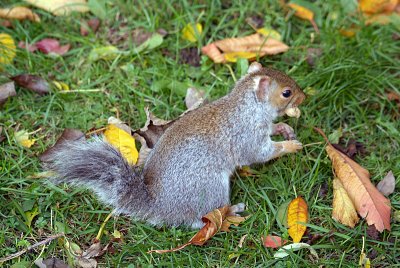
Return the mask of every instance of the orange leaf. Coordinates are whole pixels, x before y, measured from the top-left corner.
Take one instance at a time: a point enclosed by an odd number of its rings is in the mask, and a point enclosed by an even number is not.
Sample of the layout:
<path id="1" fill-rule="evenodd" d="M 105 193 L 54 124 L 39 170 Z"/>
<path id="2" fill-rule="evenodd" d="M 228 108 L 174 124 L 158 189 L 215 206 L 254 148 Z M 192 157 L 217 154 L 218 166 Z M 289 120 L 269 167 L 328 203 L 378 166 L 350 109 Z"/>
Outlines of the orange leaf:
<path id="1" fill-rule="evenodd" d="M 360 0 L 359 3 L 360 10 L 365 13 L 373 14 L 380 13 L 389 13 L 393 12 L 396 7 L 398 3 L 398 0 Z"/>
<path id="2" fill-rule="evenodd" d="M 219 231 L 229 231 L 229 227 L 232 223 L 237 226 L 238 224 L 246 219 L 246 217 L 241 217 L 232 215 L 230 210 L 230 206 L 224 206 L 224 207 L 216 209 L 202 217 L 202 220 L 205 224 L 202 229 L 201 229 L 186 243 L 175 248 L 167 250 L 151 250 L 147 253 L 166 253 L 171 252 L 178 251 L 184 248 L 189 245 L 196 245 L 200 246 L 202 245 L 211 238 Z"/>
<path id="3" fill-rule="evenodd" d="M 339 179 L 335 178 L 333 181 L 333 205 L 332 218 L 336 220 L 345 225 L 349 226 L 353 228 L 359 220 L 356 210 L 351 200 Z"/>
<path id="4" fill-rule="evenodd" d="M 28 8 L 24 7 L 17 6 L 17 7 L 8 8 L 4 8 L 0 9 L 0 18 L 9 19 L 23 20 L 27 19 L 32 21 L 35 22 L 40 22 L 40 18 L 38 15 Z"/>
<path id="5" fill-rule="evenodd" d="M 390 216 L 391 212 L 390 201 L 379 192 L 371 182 L 369 172 L 347 156 L 334 148 L 328 141 L 322 130 L 315 128 L 324 138 L 328 143 L 326 150 L 331 160 L 336 175 L 343 185 L 343 186 L 361 217 L 366 218 L 368 224 L 370 225 L 374 224 L 377 230 L 381 232 L 385 229 L 390 230 Z"/>
<path id="6" fill-rule="evenodd" d="M 261 57 L 265 55 L 274 55 L 279 53 L 286 52 L 289 48 L 287 45 L 280 41 L 270 37 L 266 37 L 258 33 L 256 33 L 251 35 L 243 37 L 235 38 L 229 38 L 217 41 L 206 46 L 202 47 L 202 53 L 206 55 L 212 59 L 216 63 L 223 63 L 227 61 L 236 61 L 237 58 L 248 58 L 252 59 L 257 57 Z"/>
<path id="7" fill-rule="evenodd" d="M 296 199 L 292 200 L 288 207 L 288 223 L 289 229 L 288 231 L 293 240 L 293 242 L 298 243 L 301 239 L 306 230 L 306 226 L 303 224 L 308 222 L 308 208 L 307 204 L 302 197 L 297 197 Z"/>
<path id="8" fill-rule="evenodd" d="M 277 248 L 282 246 L 287 243 L 287 240 L 283 240 L 281 237 L 277 236 L 267 235 L 269 236 L 263 237 L 262 236 L 262 240 L 265 247 L 270 248 Z"/>

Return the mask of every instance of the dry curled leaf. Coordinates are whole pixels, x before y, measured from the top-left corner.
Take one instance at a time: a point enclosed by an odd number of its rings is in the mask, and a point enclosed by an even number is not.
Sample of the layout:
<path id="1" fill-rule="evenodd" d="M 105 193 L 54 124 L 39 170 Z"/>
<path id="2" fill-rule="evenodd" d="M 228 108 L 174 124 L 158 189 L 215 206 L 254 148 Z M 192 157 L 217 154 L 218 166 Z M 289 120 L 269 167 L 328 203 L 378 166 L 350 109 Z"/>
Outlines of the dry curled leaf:
<path id="1" fill-rule="evenodd" d="M 0 8 L 0 18 L 7 19 L 26 20 L 30 20 L 34 22 L 40 22 L 40 17 L 30 9 L 29 8 L 17 6 L 18 7 L 6 8 Z"/>
<path id="2" fill-rule="evenodd" d="M 70 48 L 70 44 L 65 45 L 61 46 L 58 40 L 50 38 L 46 38 L 41 40 L 35 44 L 38 50 L 44 53 L 45 54 L 50 54 L 50 53 L 59 55 L 63 55 L 68 52 Z"/>
<path id="3" fill-rule="evenodd" d="M 35 75 L 26 74 L 23 74 L 9 78 L 11 79 L 19 86 L 30 90 L 42 95 L 48 93 L 49 93 L 49 89 L 50 87 L 47 81 L 40 77 Z"/>
<path id="4" fill-rule="evenodd" d="M 185 100 L 185 104 L 188 110 L 192 110 L 197 108 L 203 104 L 205 100 L 205 91 L 196 89 L 196 88 L 191 87 L 187 89 Z"/>
<path id="5" fill-rule="evenodd" d="M 387 196 L 393 193 L 395 189 L 395 178 L 392 171 L 389 171 L 385 177 L 377 184 L 377 188 L 380 192 L 386 196 Z"/>
<path id="6" fill-rule="evenodd" d="M 297 198 L 291 201 L 288 207 L 287 221 L 288 223 L 289 228 L 288 232 L 289 234 L 292 238 L 294 243 L 296 243 L 300 241 L 305 232 L 307 227 L 306 228 L 305 223 L 307 223 L 308 219 L 308 208 L 307 204 L 302 197 L 297 197 Z"/>
<path id="7" fill-rule="evenodd" d="M 111 124 L 107 126 L 107 127 L 104 133 L 104 136 L 107 141 L 108 142 L 119 150 L 129 164 L 136 164 L 138 157 L 138 152 L 135 144 L 135 140 L 132 136 L 122 129 L 117 127 L 116 125 Z"/>
<path id="8" fill-rule="evenodd" d="M 93 18 L 87 21 L 82 22 L 81 25 L 80 30 L 80 34 L 83 36 L 87 36 L 91 30 L 94 33 L 96 33 L 100 25 L 100 20 L 97 18 Z"/>
<path id="9" fill-rule="evenodd" d="M 343 186 L 354 205 L 358 213 L 361 217 L 365 218 L 368 224 L 370 225 L 374 224 L 377 230 L 381 232 L 385 229 L 390 230 L 390 220 L 391 208 L 390 201 L 379 192 L 371 182 L 369 172 L 343 153 L 335 149 L 329 142 L 322 130 L 315 128 L 324 138 L 328 142 L 326 149 L 328 155 L 331 160 L 334 171 L 336 175 L 341 182 Z"/>
<path id="10" fill-rule="evenodd" d="M 57 16 L 66 16 L 70 14 L 72 12 L 85 12 L 89 11 L 89 8 L 86 0 L 50 0 L 52 1 L 46 0 L 24 0 L 27 2 L 37 7 L 45 10 L 52 13 Z"/>
<path id="11" fill-rule="evenodd" d="M 353 228 L 359 220 L 356 210 L 351 200 L 339 179 L 335 178 L 333 181 L 333 203 L 332 218 L 338 221 L 343 224 Z"/>
<path id="12" fill-rule="evenodd" d="M 239 58 L 255 59 L 257 56 L 261 57 L 265 55 L 274 55 L 280 53 L 286 52 L 289 48 L 287 45 L 280 41 L 263 35 L 258 33 L 256 33 L 245 37 L 233 38 L 229 38 L 221 40 L 211 43 L 206 46 L 202 47 L 202 53 L 208 56 L 216 63 L 235 62 Z"/>
<path id="13" fill-rule="evenodd" d="M 224 231 L 228 232 L 229 228 L 232 224 L 236 226 L 247 219 L 244 217 L 236 216 L 231 213 L 230 206 L 224 206 L 224 207 L 216 209 L 202 217 L 202 220 L 205 224 L 203 228 L 198 231 L 188 242 L 182 245 L 172 249 L 166 250 L 151 250 L 147 253 L 165 253 L 178 251 L 184 248 L 189 245 L 196 245 L 200 246 L 203 245 L 219 231 Z"/>
<path id="14" fill-rule="evenodd" d="M 1 105 L 6 102 L 8 98 L 16 95 L 15 87 L 14 82 L 10 82 L 0 85 L 0 105 Z"/>
<path id="15" fill-rule="evenodd" d="M 62 135 L 61 135 L 53 146 L 46 149 L 39 157 L 39 158 L 42 162 L 46 162 L 51 161 L 52 157 L 52 154 L 58 151 L 64 146 L 65 146 L 66 142 L 71 141 L 75 141 L 82 140 L 82 142 L 85 138 L 85 134 L 79 130 L 75 129 L 70 129 L 68 128 L 63 131 Z"/>
<path id="16" fill-rule="evenodd" d="M 276 248 L 280 247 L 284 245 L 288 242 L 287 240 L 283 240 L 282 238 L 278 236 L 268 235 L 269 236 L 262 237 L 263 245 L 268 248 Z"/>

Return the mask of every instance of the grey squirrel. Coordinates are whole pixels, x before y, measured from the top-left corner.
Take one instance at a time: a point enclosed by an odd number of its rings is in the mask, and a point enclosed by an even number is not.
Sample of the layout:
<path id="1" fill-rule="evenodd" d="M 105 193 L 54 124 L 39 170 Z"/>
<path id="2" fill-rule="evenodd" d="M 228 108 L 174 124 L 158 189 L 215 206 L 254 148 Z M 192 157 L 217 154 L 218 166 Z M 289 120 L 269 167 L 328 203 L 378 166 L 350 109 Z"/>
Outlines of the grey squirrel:
<path id="1" fill-rule="evenodd" d="M 186 225 L 196 229 L 202 227 L 201 217 L 214 209 L 230 204 L 230 176 L 236 167 L 264 162 L 288 153 L 293 153 L 302 149 L 302 144 L 295 139 L 293 129 L 285 123 L 272 123 L 276 118 L 285 114 L 298 117 L 301 113 L 297 107 L 304 100 L 305 95 L 295 81 L 281 71 L 262 67 L 260 63 L 254 62 L 250 66 L 247 74 L 239 80 L 229 94 L 211 103 L 207 104 L 185 114 L 169 127 L 154 146 L 147 158 L 143 167 L 129 165 L 116 148 L 99 138 L 89 141 L 69 143 L 53 155 L 48 169 L 56 172 L 57 176 L 53 182 L 60 183 L 64 182 L 87 187 L 96 193 L 102 202 L 115 208 L 116 214 L 127 214 L 138 220 L 143 220 L 154 225 L 165 224 L 171 226 Z M 243 211 L 244 204 L 232 205 L 232 213 Z M 286 140 L 277 142 L 271 140 L 271 135 L 283 135 Z"/>

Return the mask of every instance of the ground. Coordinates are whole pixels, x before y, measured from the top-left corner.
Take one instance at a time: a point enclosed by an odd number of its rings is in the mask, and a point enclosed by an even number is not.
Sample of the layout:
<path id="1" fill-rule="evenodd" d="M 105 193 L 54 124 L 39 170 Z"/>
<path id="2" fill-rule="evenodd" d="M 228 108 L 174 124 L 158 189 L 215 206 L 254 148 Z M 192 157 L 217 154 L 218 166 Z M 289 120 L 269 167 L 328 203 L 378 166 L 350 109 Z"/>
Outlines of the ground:
<path id="1" fill-rule="evenodd" d="M 0 257 L 7 256 L 63 230 L 67 239 L 85 249 L 90 246 L 111 209 L 98 202 L 91 192 L 62 185 L 54 186 L 31 176 L 42 171 L 38 155 L 55 142 L 64 128 L 77 128 L 84 132 L 105 126 L 110 116 L 118 117 L 134 128 L 142 127 L 146 119 L 144 107 L 149 106 L 152 112 L 162 119 L 173 119 L 185 110 L 184 99 L 186 88 L 190 86 L 205 90 L 208 98 L 215 99 L 228 93 L 242 70 L 238 64 L 215 64 L 203 56 L 198 67 L 185 64 L 181 49 L 194 48 L 188 53 L 198 55 L 202 46 L 222 38 L 244 36 L 254 32 L 245 19 L 251 17 L 261 18 L 265 25 L 273 28 L 282 34 L 283 40 L 291 49 L 280 55 L 262 57 L 259 62 L 286 72 L 298 82 L 308 95 L 303 105 L 300 119 L 281 119 L 293 126 L 304 148 L 300 153 L 288 155 L 266 164 L 253 167 L 254 176 L 233 176 L 231 198 L 233 203 L 244 202 L 251 217 L 228 233 L 219 233 L 203 247 L 190 246 L 179 252 L 161 255 L 146 253 L 151 249 L 169 249 L 189 240 L 196 232 L 186 228 L 156 228 L 122 216 L 110 219 L 105 226 L 101 242 L 107 245 L 115 229 L 122 233 L 124 239 L 113 243 L 114 252 L 108 252 L 97 260 L 101 267 L 195 266 L 220 267 L 232 266 L 243 267 L 265 266 L 285 267 L 357 267 L 365 237 L 364 249 L 374 267 L 400 267 L 400 225 L 392 220 L 392 230 L 377 234 L 362 220 L 352 229 L 332 220 L 332 167 L 324 149 L 325 143 L 313 127 L 319 127 L 329 134 L 342 127 L 344 134 L 341 142 L 345 144 L 353 138 L 364 145 L 366 153 L 356 155 L 355 160 L 370 171 L 373 184 L 379 182 L 390 169 L 400 178 L 400 128 L 399 111 L 395 101 L 388 100 L 386 93 L 391 91 L 399 93 L 399 77 L 400 71 L 398 26 L 391 24 L 384 26 L 365 26 L 359 16 L 349 16 L 341 1 L 317 1 L 313 3 L 321 10 L 318 35 L 309 22 L 295 17 L 283 9 L 277 1 L 203 1 L 193 3 L 183 0 L 148 3 L 144 1 L 117 1 L 107 6 L 107 17 L 96 34 L 92 33 L 85 37 L 79 35 L 80 21 L 94 17 L 91 13 L 60 17 L 35 9 L 42 18 L 42 23 L 13 22 L 14 28 L 0 27 L 0 31 L 10 34 L 16 41 L 34 42 L 47 37 L 59 39 L 64 44 L 69 42 L 73 48 L 61 58 L 19 49 L 13 64 L 5 66 L 2 78 L 23 73 L 37 74 L 45 79 L 66 82 L 74 92 L 62 93 L 53 88 L 52 93 L 42 96 L 18 87 L 17 95 L 0 108 L 0 125 L 6 138 L 0 146 Z M 299 251 L 282 260 L 274 260 L 273 255 L 276 250 L 263 248 L 261 240 L 262 235 L 275 234 L 288 238 L 287 229 L 277 224 L 276 213 L 279 205 L 301 195 L 309 205 L 309 218 L 308 231 L 302 241 L 312 243 L 319 256 L 319 260 L 312 259 L 307 250 Z M 131 40 L 117 37 L 140 27 L 148 32 L 154 32 L 161 28 L 169 32 L 161 46 L 151 51 L 136 54 Z M 29 263 L 39 257 L 46 258 L 53 256 L 68 262 L 68 253 L 59 239 L 44 247 L 39 247 L 4 264 L 4 268 L 18 262 Z M 88 62 L 88 55 L 92 48 L 113 43 L 122 50 L 131 51 L 128 55 L 109 61 Z M 180 30 L 188 23 L 198 21 L 204 25 L 203 37 L 195 44 L 181 38 Z M 16 145 L 13 135 L 16 128 L 32 132 L 37 141 L 30 149 Z M 390 197 L 393 212 L 400 209 L 400 194 L 396 190 Z M 338 31 L 352 26 L 358 29 L 354 37 L 343 37 Z M 37 208 L 38 213 L 29 226 L 26 212 Z M 314 48 L 319 56 L 309 57 L 310 48 Z M 247 235 L 241 248 L 237 245 L 243 235 Z M 1 7 L 15 2 L 6 1 Z"/>

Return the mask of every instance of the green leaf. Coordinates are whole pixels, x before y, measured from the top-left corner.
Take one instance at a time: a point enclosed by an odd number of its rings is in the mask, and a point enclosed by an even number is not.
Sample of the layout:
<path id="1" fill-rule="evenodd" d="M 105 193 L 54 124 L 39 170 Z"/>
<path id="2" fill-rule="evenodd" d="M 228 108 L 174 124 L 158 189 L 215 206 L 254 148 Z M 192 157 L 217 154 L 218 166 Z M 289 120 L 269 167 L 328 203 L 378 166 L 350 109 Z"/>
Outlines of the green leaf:
<path id="1" fill-rule="evenodd" d="M 25 212 L 26 218 L 25 224 L 30 228 L 32 222 L 35 217 L 35 216 L 39 215 L 38 206 L 35 206 L 31 211 L 27 211 Z"/>
<path id="2" fill-rule="evenodd" d="M 103 20 L 107 18 L 106 1 L 104 0 L 89 0 L 88 3 L 89 8 L 92 13 L 99 18 Z"/>
<path id="3" fill-rule="evenodd" d="M 145 50 L 149 51 L 159 46 L 163 43 L 163 36 L 157 33 L 154 33 L 152 36 L 139 46 L 137 47 L 136 52 L 139 53 Z"/>
<path id="4" fill-rule="evenodd" d="M 93 48 L 88 57 L 88 60 L 94 62 L 94 61 L 103 60 L 112 60 L 116 58 L 120 55 L 123 54 L 117 47 L 113 46 L 105 46 L 103 47 Z"/>
<path id="5" fill-rule="evenodd" d="M 276 219 L 278 222 L 279 223 L 285 227 L 288 228 L 287 218 L 288 206 L 291 201 L 290 199 L 280 205 L 277 211 L 276 218 Z"/>

